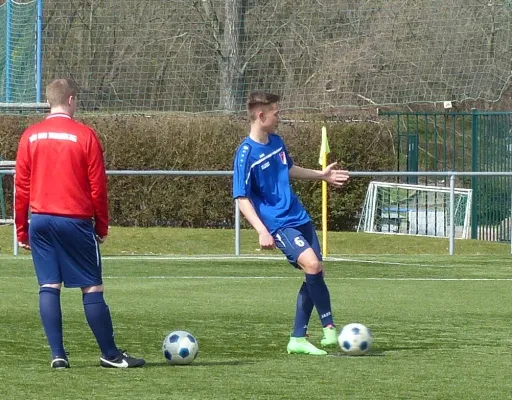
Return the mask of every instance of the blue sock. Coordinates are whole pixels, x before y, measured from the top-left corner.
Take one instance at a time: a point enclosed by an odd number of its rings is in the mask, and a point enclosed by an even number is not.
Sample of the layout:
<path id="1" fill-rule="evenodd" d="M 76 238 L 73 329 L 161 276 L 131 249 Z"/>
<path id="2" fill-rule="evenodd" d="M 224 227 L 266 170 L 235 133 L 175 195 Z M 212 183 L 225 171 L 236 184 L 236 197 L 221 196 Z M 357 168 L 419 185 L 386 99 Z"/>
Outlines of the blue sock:
<path id="1" fill-rule="evenodd" d="M 306 280 L 307 285 L 310 296 L 317 310 L 323 327 L 330 325 L 334 325 L 333 320 L 331 308 L 330 295 L 321 271 L 317 274 L 305 274 Z"/>
<path id="2" fill-rule="evenodd" d="M 303 282 L 298 294 L 297 299 L 296 307 L 296 311 L 293 330 L 292 337 L 305 337 L 307 332 L 307 328 L 314 305 L 309 294 L 308 289 L 306 282 Z"/>
<path id="3" fill-rule="evenodd" d="M 103 292 L 83 293 L 83 301 L 84 309 L 87 321 L 94 335 L 104 357 L 111 359 L 117 357 L 120 352 L 115 344 L 113 326 L 109 309 L 104 300 Z"/>
<path id="4" fill-rule="evenodd" d="M 60 297 L 61 290 L 59 289 L 48 287 L 40 287 L 39 294 L 39 306 L 40 314 L 45 333 L 52 352 L 52 357 L 60 356 L 61 357 L 65 357 L 66 355 L 63 344 L 63 338 L 62 315 Z"/>

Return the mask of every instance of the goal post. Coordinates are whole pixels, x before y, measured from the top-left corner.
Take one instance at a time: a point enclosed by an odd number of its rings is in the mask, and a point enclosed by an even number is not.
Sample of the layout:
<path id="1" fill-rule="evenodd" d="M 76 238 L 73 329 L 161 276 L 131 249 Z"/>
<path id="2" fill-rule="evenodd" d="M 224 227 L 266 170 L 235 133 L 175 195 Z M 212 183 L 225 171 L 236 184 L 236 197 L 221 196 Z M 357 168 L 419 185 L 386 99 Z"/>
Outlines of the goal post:
<path id="1" fill-rule="evenodd" d="M 447 238 L 450 234 L 450 188 L 425 185 L 417 185 L 371 181 L 369 185 L 363 206 L 357 232 L 412 235 Z M 472 196 L 472 189 L 454 188 L 454 226 L 455 238 L 470 239 L 470 215 Z"/>

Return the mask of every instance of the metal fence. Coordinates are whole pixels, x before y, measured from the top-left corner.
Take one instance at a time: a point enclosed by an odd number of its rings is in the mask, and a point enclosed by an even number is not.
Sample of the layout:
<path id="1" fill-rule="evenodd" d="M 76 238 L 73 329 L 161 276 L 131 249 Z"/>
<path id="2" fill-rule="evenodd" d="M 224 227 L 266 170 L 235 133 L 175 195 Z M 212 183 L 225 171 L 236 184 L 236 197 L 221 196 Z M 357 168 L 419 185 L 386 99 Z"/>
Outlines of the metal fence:
<path id="1" fill-rule="evenodd" d="M 449 178 L 450 195 L 449 210 L 449 248 L 448 255 L 455 255 L 455 239 L 454 202 L 455 183 L 457 177 L 505 177 L 512 178 L 512 172 L 459 172 L 455 171 L 435 172 L 413 172 L 391 171 L 353 171 L 348 173 L 352 177 L 440 177 Z M 116 171 L 107 171 L 107 175 L 130 176 L 232 176 L 233 171 L 185 171 L 151 170 L 141 171 L 131 170 L 120 170 Z M 235 201 L 235 224 L 234 255 L 240 256 L 240 212 L 237 201 Z M 18 255 L 18 247 L 15 227 L 13 230 L 13 249 L 14 255 Z M 509 222 L 512 221 L 512 204 L 509 204 L 508 210 Z M 14 175 L 15 171 L 11 169 L 1 172 L 6 175 Z M 511 255 L 512 253 L 512 237 L 510 241 Z"/>
<path id="2" fill-rule="evenodd" d="M 396 118 L 396 128 L 397 170 L 401 171 L 416 172 L 420 171 L 501 172 L 512 171 L 512 112 L 486 112 L 474 110 L 470 112 L 379 112 L 382 117 Z M 472 239 L 497 240 L 510 240 L 510 237 L 503 237 L 504 231 L 510 236 L 510 229 L 504 230 L 498 225 L 510 215 L 512 179 L 508 176 L 497 176 L 459 175 L 457 181 L 457 186 L 474 190 L 471 214 L 472 231 Z M 445 176 L 439 175 L 431 176 L 421 175 L 422 184 L 440 186 L 448 186 Z M 408 183 L 417 183 L 420 176 L 408 175 L 395 178 Z"/>

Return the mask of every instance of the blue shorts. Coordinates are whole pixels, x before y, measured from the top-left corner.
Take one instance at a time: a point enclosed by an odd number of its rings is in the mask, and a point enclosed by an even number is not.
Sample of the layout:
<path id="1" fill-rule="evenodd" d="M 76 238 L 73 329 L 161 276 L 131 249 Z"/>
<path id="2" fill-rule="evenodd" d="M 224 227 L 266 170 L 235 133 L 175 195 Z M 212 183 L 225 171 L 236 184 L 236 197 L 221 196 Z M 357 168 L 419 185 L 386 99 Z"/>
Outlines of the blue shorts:
<path id="1" fill-rule="evenodd" d="M 300 269 L 297 261 L 300 255 L 307 249 L 312 248 L 319 260 L 322 261 L 322 257 L 318 238 L 312 222 L 305 223 L 306 224 L 291 228 L 283 228 L 276 231 L 273 235 L 276 245 L 283 253 L 291 264 L 296 268 Z"/>
<path id="2" fill-rule="evenodd" d="M 54 283 L 64 283 L 64 287 L 88 287 L 102 284 L 102 267 L 99 249 L 91 219 L 82 219 L 42 214 L 32 214 L 29 226 L 29 241 L 32 251 L 32 257 L 39 285 Z"/>

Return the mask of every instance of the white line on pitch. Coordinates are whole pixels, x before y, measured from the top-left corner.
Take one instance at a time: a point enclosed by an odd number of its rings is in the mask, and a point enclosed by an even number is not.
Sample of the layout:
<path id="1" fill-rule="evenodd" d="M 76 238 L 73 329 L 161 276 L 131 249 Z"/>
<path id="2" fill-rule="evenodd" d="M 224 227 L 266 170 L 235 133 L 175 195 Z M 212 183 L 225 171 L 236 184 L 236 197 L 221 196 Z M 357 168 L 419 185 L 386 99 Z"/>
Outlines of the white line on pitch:
<path id="1" fill-rule="evenodd" d="M 200 261 L 204 260 L 213 261 L 247 261 L 251 260 L 258 261 L 286 261 L 285 256 L 261 256 L 257 255 L 229 256 L 212 255 L 190 256 L 176 256 L 170 255 L 166 256 L 140 255 L 135 256 L 103 256 L 101 260 L 108 261 L 143 261 L 147 262 L 154 261 Z M 424 264 L 416 263 L 396 262 L 373 260 L 367 260 L 354 258 L 332 257 L 325 257 L 324 260 L 328 262 L 345 262 L 356 263 L 377 264 L 388 265 L 407 266 L 430 267 L 444 267 L 441 265 Z M 31 256 L 1 256 L 0 259 L 15 260 L 30 260 Z"/>
<path id="2" fill-rule="evenodd" d="M 328 261 L 339 261 L 357 263 L 379 264 L 392 265 L 409 266 L 413 266 L 432 267 L 432 265 L 430 264 L 407 263 L 401 262 L 392 262 L 373 260 L 363 260 L 348 258 L 326 257 L 325 260 Z"/>
<path id="3" fill-rule="evenodd" d="M 292 279 L 297 280 L 302 278 L 300 277 L 268 276 L 141 276 L 104 276 L 103 279 L 156 279 L 154 280 L 163 279 L 205 280 L 267 280 L 275 280 Z M 477 282 L 484 281 L 512 281 L 512 278 L 396 278 L 374 277 L 328 277 L 327 281 L 338 280 L 356 280 L 363 281 L 367 280 L 378 281 L 447 281 L 451 282 L 464 281 L 473 281 Z"/>
<path id="4" fill-rule="evenodd" d="M 208 256 L 106 256 L 102 258 L 105 260 L 112 260 L 121 261 L 132 260 L 155 261 L 169 261 L 173 260 L 178 261 L 196 261 L 200 260 L 219 261 L 224 261 L 228 260 L 232 261 L 255 260 L 273 261 L 286 260 L 284 256 L 219 256 L 212 255 Z M 361 263 L 390 265 L 411 266 L 431 267 L 431 264 L 406 263 L 400 262 L 393 262 L 373 260 L 363 260 L 350 258 L 330 257 L 325 257 L 324 261 Z"/>

